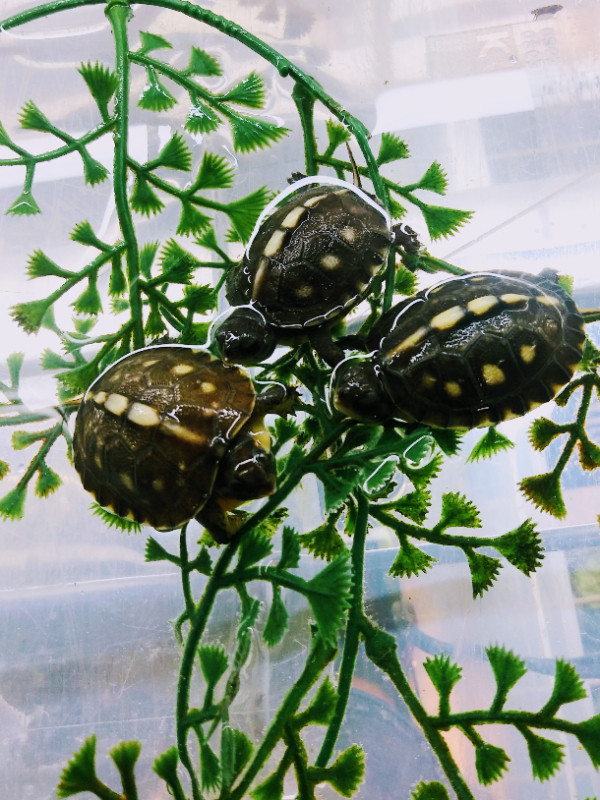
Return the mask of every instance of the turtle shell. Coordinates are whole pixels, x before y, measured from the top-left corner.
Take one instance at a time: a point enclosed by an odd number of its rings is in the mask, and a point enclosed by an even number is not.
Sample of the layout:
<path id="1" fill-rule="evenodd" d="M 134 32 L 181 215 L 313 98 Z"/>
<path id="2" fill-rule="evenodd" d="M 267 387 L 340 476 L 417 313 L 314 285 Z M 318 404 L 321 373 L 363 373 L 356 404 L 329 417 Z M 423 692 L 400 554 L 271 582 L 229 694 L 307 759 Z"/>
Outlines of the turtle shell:
<path id="1" fill-rule="evenodd" d="M 88 389 L 77 415 L 73 442 L 74 462 L 85 488 L 93 494 L 98 502 L 118 515 L 165 530 L 179 527 L 195 516 L 211 495 L 220 462 L 230 443 L 251 415 L 255 405 L 255 391 L 250 378 L 238 368 L 225 365 L 205 351 L 179 345 L 160 345 L 133 352 L 108 367 Z"/>
<path id="2" fill-rule="evenodd" d="M 291 188 L 293 194 L 278 205 L 259 225 L 250 243 L 242 262 L 228 273 L 226 291 L 227 299 L 234 306 L 252 304 L 272 326 L 290 333 L 339 319 L 366 296 L 373 280 L 383 270 L 393 239 L 390 220 L 382 208 L 366 194 L 350 184 L 332 179 L 326 183 L 317 183 L 313 180 L 299 189 Z"/>
<path id="3" fill-rule="evenodd" d="M 555 272 L 545 271 L 538 277 L 525 272 L 474 273 L 445 281 L 408 299 L 386 313 L 372 330 L 369 341 L 388 393 L 401 418 L 438 427 L 467 428 L 487 426 L 522 415 L 553 398 L 571 378 L 581 358 L 584 340 L 583 319 L 569 295 L 560 287 Z"/>

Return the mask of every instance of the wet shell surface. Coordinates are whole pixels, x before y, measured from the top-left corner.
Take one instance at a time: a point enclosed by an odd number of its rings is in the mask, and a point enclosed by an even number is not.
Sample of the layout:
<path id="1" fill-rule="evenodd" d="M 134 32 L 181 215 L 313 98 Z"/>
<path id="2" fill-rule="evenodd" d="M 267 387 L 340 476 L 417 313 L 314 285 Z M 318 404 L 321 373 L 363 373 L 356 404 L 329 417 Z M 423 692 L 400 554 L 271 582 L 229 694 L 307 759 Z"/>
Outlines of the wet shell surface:
<path id="1" fill-rule="evenodd" d="M 428 424 L 435 427 L 469 428 L 486 426 L 520 416 L 553 398 L 571 378 L 581 358 L 584 341 L 583 319 L 570 296 L 560 287 L 555 272 L 545 271 L 537 277 L 525 272 L 474 273 L 445 281 L 404 301 L 384 315 L 371 332 L 369 342 L 381 378 L 400 418 Z"/>
<path id="2" fill-rule="evenodd" d="M 261 313 L 269 324 L 288 333 L 328 323 L 341 317 L 366 296 L 374 279 L 384 268 L 393 239 L 389 217 L 372 198 L 350 184 L 340 181 L 317 183 L 312 179 L 297 190 L 295 184 L 283 196 L 292 193 L 260 223 L 248 247 L 243 261 L 230 272 L 227 281 L 227 299 L 234 306 L 250 304 Z"/>
<path id="3" fill-rule="evenodd" d="M 181 526 L 195 516 L 211 495 L 219 464 L 230 443 L 251 415 L 255 405 L 255 391 L 249 377 L 238 368 L 225 365 L 205 351 L 174 345 L 162 345 L 136 351 L 113 363 L 88 389 L 77 415 L 73 442 L 75 466 L 86 489 L 92 493 L 98 502 L 118 515 L 165 530 Z"/>

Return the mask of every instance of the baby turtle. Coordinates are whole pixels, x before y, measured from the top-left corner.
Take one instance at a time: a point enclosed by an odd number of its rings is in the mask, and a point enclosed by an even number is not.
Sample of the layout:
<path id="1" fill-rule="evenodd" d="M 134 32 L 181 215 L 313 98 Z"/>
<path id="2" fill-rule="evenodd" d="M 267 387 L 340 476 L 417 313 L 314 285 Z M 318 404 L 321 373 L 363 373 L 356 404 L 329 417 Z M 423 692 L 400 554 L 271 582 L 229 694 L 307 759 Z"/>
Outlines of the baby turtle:
<path id="1" fill-rule="evenodd" d="M 228 272 L 225 295 L 235 309 L 213 327 L 212 338 L 222 358 L 229 363 L 250 364 L 259 363 L 270 356 L 277 343 L 292 343 L 307 336 L 315 348 L 331 366 L 344 357 L 340 347 L 334 345 L 329 334 L 329 326 L 339 320 L 367 295 L 375 278 L 383 272 L 395 235 L 389 216 L 377 201 L 357 187 L 338 179 L 312 176 L 297 181 L 270 204 L 261 215 L 242 261 Z"/>
<path id="2" fill-rule="evenodd" d="M 133 352 L 110 365 L 87 390 L 77 415 L 73 442 L 74 462 L 84 487 L 94 495 L 98 503 L 120 516 L 164 530 L 176 529 L 195 517 L 221 543 L 235 534 L 235 519 L 225 513 L 242 502 L 271 494 L 275 488 L 275 465 L 270 449 L 270 437 L 264 426 L 264 414 L 284 401 L 287 390 L 275 384 L 259 397 L 248 375 L 237 367 L 226 365 L 205 351 L 181 345 L 157 345 Z"/>
<path id="3" fill-rule="evenodd" d="M 384 314 L 369 334 L 367 345 L 372 352 L 369 356 L 350 357 L 339 364 L 332 378 L 333 405 L 348 416 L 367 421 L 385 422 L 395 418 L 442 428 L 466 429 L 489 426 L 522 415 L 553 398 L 571 378 L 581 358 L 584 341 L 583 319 L 570 296 L 562 289 L 554 272 L 547 269 L 538 276 L 522 272 L 481 272 L 450 279 L 401 302 Z"/>

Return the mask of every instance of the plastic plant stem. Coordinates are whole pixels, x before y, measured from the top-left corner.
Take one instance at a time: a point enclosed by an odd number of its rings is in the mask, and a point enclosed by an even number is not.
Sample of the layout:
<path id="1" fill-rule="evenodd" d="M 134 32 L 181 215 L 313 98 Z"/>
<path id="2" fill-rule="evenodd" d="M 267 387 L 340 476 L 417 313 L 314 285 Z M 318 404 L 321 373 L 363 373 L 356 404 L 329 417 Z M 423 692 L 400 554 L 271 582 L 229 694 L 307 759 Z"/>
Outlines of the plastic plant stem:
<path id="1" fill-rule="evenodd" d="M 317 170 L 317 145 L 314 127 L 314 109 L 315 99 L 301 84 L 296 83 L 292 92 L 292 96 L 297 108 L 303 132 L 304 147 L 305 153 L 305 167 L 308 175 L 316 174 Z"/>
<path id="2" fill-rule="evenodd" d="M 347 621 L 337 689 L 338 698 L 334 714 L 326 732 L 315 766 L 324 768 L 332 756 L 346 711 L 358 652 L 360 633 L 360 626 L 363 616 L 363 602 L 364 588 L 363 584 L 365 543 L 368 529 L 369 504 L 363 492 L 357 492 L 357 518 L 352 543 L 352 563 L 353 583 L 351 603 Z"/>
<path id="3" fill-rule="evenodd" d="M 306 750 L 300 736 L 293 725 L 289 724 L 285 726 L 283 733 L 283 739 L 292 758 L 297 784 L 297 797 L 301 800 L 314 800 L 315 796 L 314 792 L 314 788 L 309 780 L 307 768 L 307 755 Z"/>
<path id="4" fill-rule="evenodd" d="M 369 659 L 389 677 L 416 720 L 437 756 L 446 775 L 459 800 L 476 800 L 463 778 L 444 739 L 439 731 L 434 718 L 428 715 L 407 680 L 397 656 L 397 645 L 393 637 L 376 626 L 364 615 L 361 621 L 361 631 L 364 637 L 366 653 Z"/>
<path id="5" fill-rule="evenodd" d="M 320 636 L 315 636 L 311 645 L 311 649 L 302 672 L 287 694 L 268 729 L 264 734 L 263 739 L 242 779 L 231 792 L 228 800 L 241 800 L 245 797 L 252 782 L 282 736 L 286 726 L 304 698 L 335 654 L 335 648 L 325 646 Z"/>
<path id="6" fill-rule="evenodd" d="M 205 630 L 219 587 L 221 579 L 236 552 L 235 544 L 230 544 L 223 551 L 215 566 L 212 574 L 208 581 L 202 596 L 194 611 L 190 616 L 190 628 L 188 632 L 181 660 L 177 689 L 176 710 L 176 715 L 177 738 L 179 757 L 190 776 L 194 800 L 202 800 L 202 795 L 200 790 L 196 773 L 187 746 L 187 739 L 190 726 L 188 716 L 191 682 L 194 669 L 198 645 Z"/>
<path id="7" fill-rule="evenodd" d="M 133 343 L 135 350 L 143 347 L 145 343 L 144 339 L 142 305 L 138 280 L 140 272 L 139 250 L 127 194 L 127 167 L 129 123 L 129 70 L 127 24 L 131 14 L 128 4 L 119 2 L 108 4 L 105 12 L 111 24 L 115 38 L 116 68 L 118 84 L 115 96 L 115 109 L 117 113 L 117 122 L 114 134 L 114 195 L 117 214 L 126 246 L 126 255 L 131 315 L 134 321 L 133 336 Z"/>

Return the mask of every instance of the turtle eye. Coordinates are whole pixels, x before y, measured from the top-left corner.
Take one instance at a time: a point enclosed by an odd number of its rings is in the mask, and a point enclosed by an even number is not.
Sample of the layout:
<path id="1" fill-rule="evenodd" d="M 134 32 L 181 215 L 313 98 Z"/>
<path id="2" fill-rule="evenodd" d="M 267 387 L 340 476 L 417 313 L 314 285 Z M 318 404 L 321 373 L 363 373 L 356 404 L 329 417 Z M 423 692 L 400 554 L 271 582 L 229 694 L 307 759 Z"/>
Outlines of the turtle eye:
<path id="1" fill-rule="evenodd" d="M 216 345 L 223 360 L 227 362 L 246 365 L 260 363 L 271 355 L 276 345 L 275 335 L 260 313 L 250 307 L 241 307 L 235 309 L 226 316 L 224 320 L 216 325 L 212 332 L 212 340 Z"/>
<path id="2" fill-rule="evenodd" d="M 369 422 L 385 422 L 391 420 L 395 415 L 395 407 L 388 394 L 375 366 L 372 361 L 359 358 L 351 357 L 340 364 L 334 373 L 332 380 L 332 393 L 333 403 L 337 410 L 352 418 Z"/>

